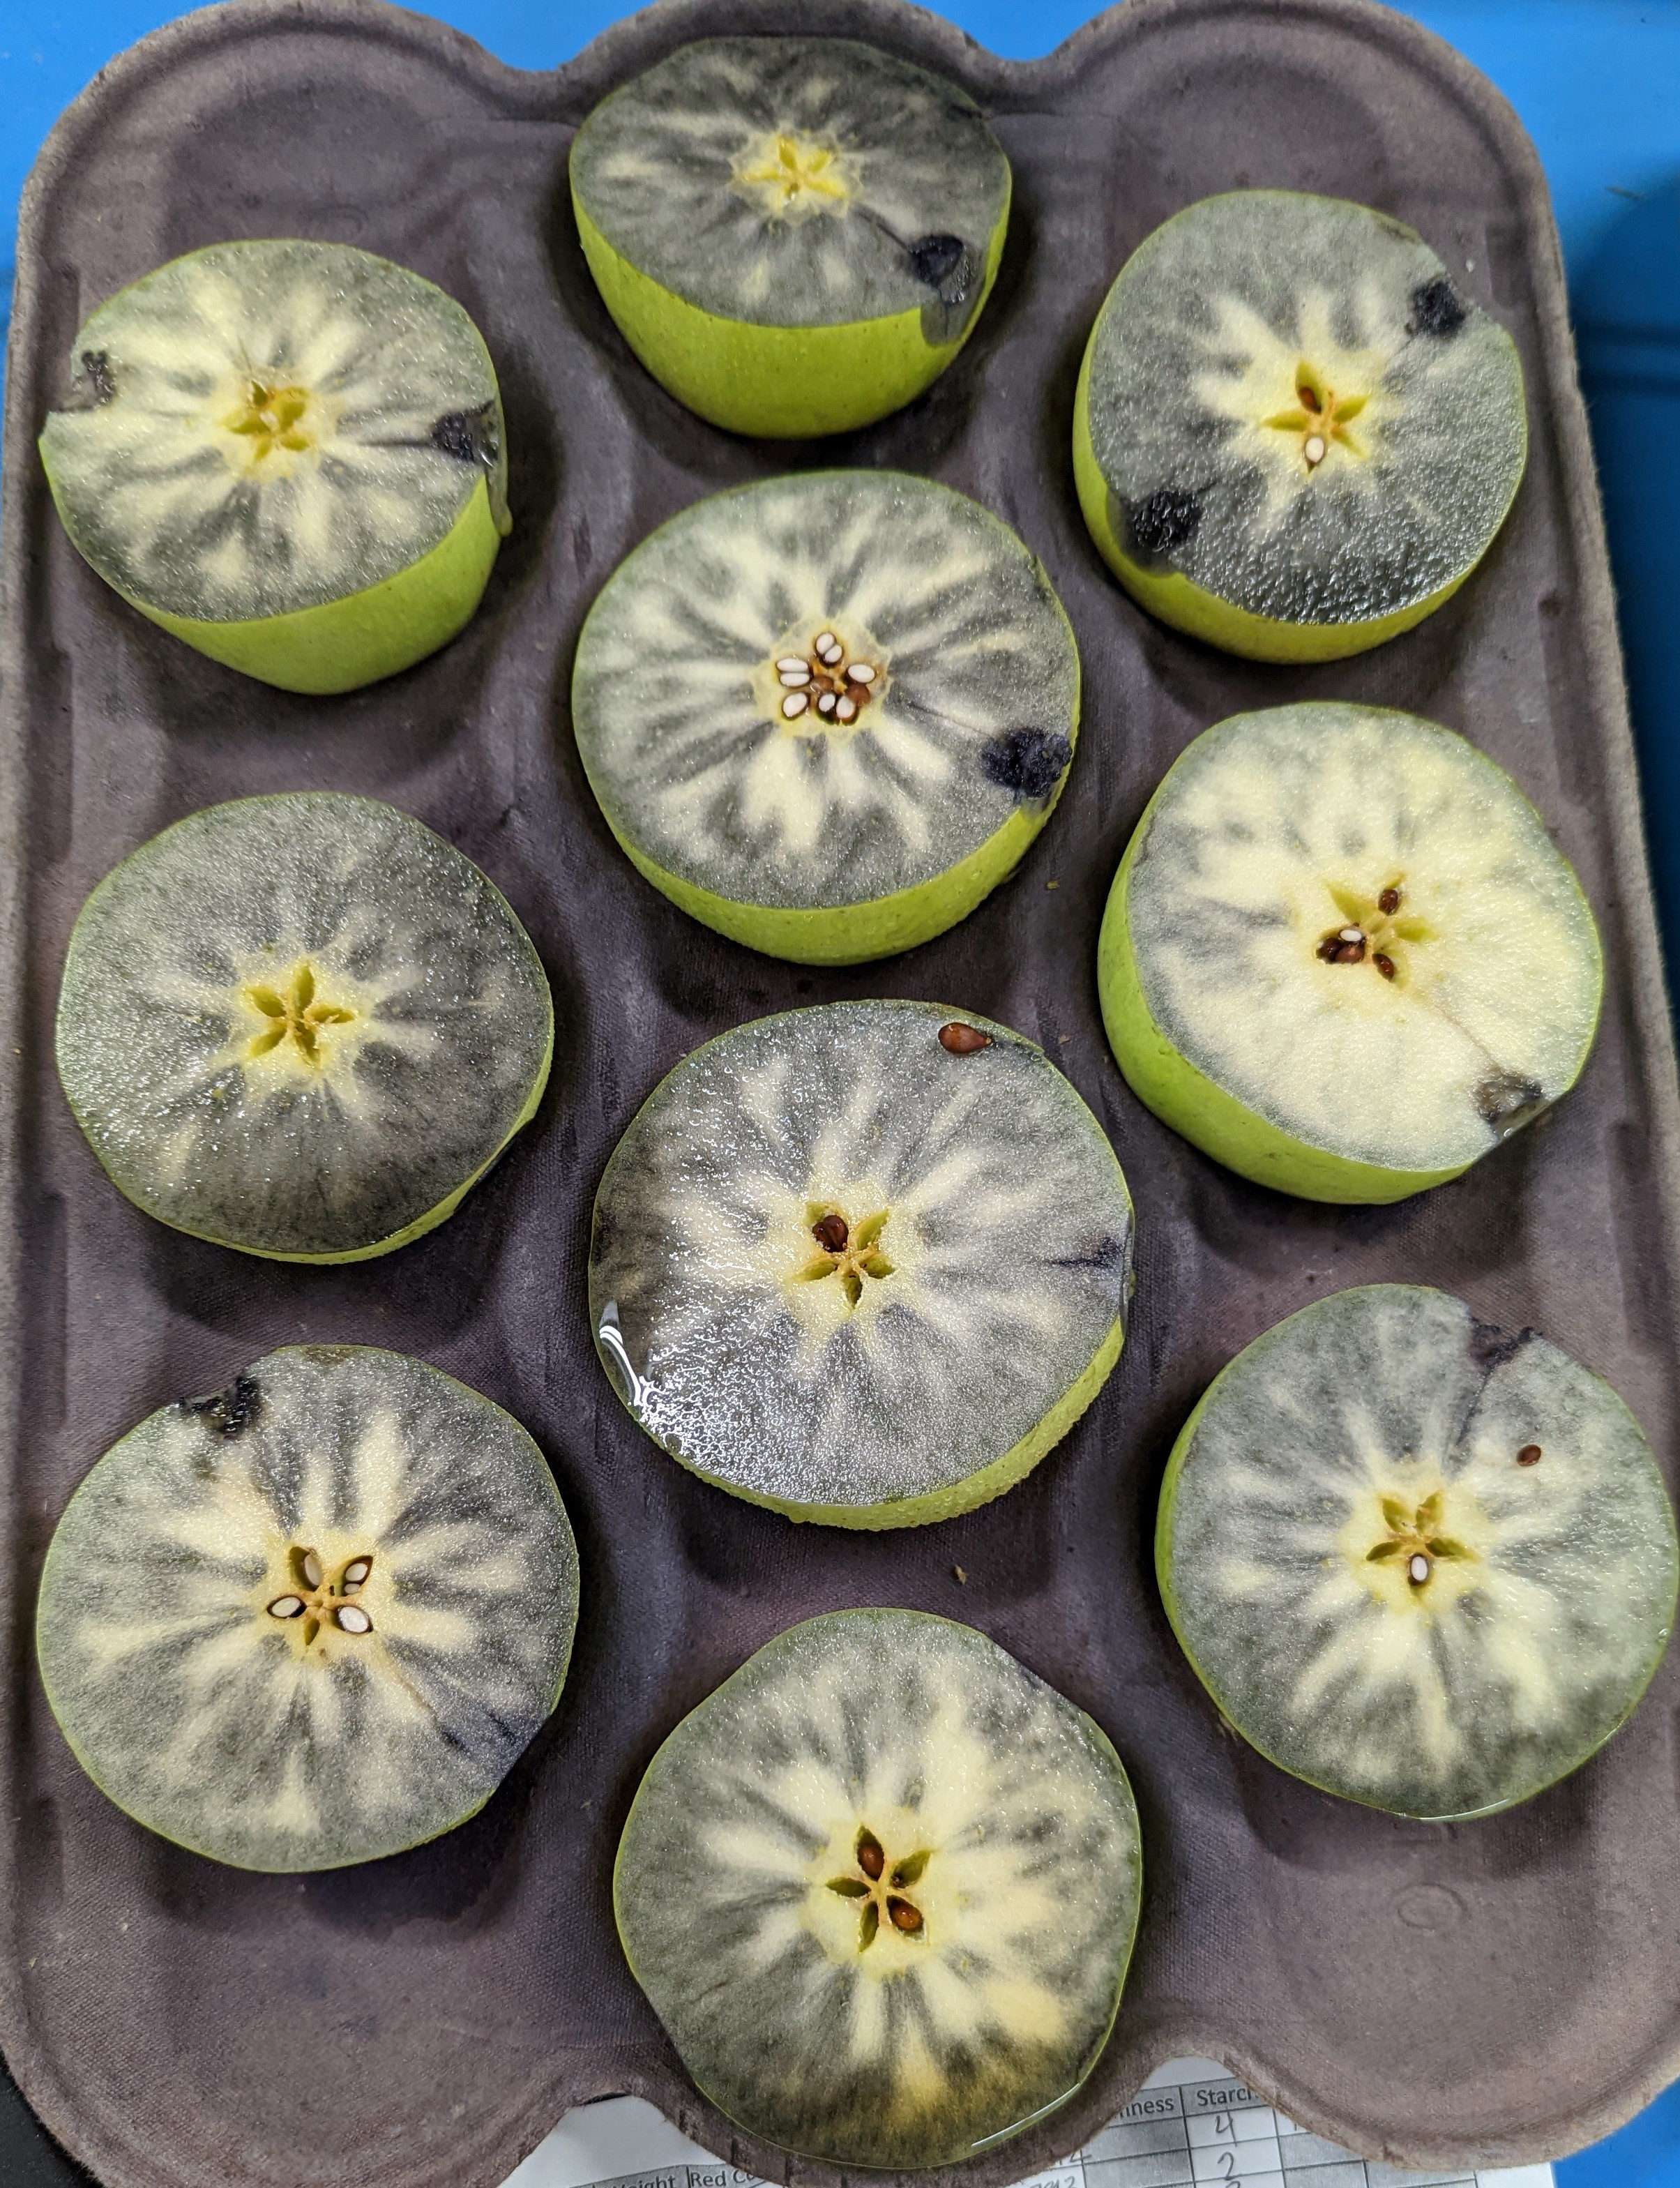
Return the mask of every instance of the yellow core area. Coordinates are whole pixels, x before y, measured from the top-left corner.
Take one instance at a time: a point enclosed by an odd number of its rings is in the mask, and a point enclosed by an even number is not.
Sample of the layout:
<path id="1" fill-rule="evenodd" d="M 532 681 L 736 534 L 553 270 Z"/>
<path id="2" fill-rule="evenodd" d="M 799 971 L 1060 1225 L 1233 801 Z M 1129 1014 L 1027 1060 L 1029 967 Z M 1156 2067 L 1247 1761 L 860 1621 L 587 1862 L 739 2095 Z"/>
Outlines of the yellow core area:
<path id="1" fill-rule="evenodd" d="M 370 1543 L 335 1530 L 317 1544 L 296 1542 L 274 1542 L 259 1599 L 262 1631 L 282 1637 L 296 1655 L 329 1663 L 339 1654 L 369 1647 L 391 1590 Z"/>
<path id="2" fill-rule="evenodd" d="M 1373 888 L 1367 881 L 1325 884 L 1332 911 L 1328 924 L 1316 903 L 1307 909 L 1303 922 L 1316 958 L 1340 973 L 1403 987 L 1418 978 L 1421 967 L 1419 948 L 1437 939 L 1435 928 L 1409 906 L 1406 873 L 1396 870 L 1392 877 Z"/>
<path id="3" fill-rule="evenodd" d="M 326 405 L 311 389 L 297 382 L 279 383 L 248 376 L 237 382 L 231 405 L 218 409 L 218 421 L 226 437 L 223 450 L 233 469 L 242 475 L 279 476 L 296 468 L 299 460 L 316 454 L 332 423 Z"/>
<path id="4" fill-rule="evenodd" d="M 793 132 L 776 132 L 753 140 L 732 162 L 732 185 L 771 217 L 797 223 L 823 212 L 841 213 L 854 193 L 855 178 L 851 163 L 833 141 Z"/>
<path id="5" fill-rule="evenodd" d="M 795 1272 L 794 1282 L 803 1283 L 836 1278 L 848 1309 L 858 1305 L 868 1283 L 878 1283 L 894 1274 L 894 1265 L 882 1249 L 881 1239 L 891 1210 L 882 1208 L 864 1215 L 854 1222 L 844 1210 L 832 1201 L 807 1203 L 805 1227 L 813 1249 L 810 1257 Z"/>
<path id="6" fill-rule="evenodd" d="M 1304 358 L 1296 367 L 1295 401 L 1265 420 L 1270 429 L 1293 435 L 1298 443 L 1301 462 L 1307 471 L 1316 471 L 1334 445 L 1362 460 L 1367 453 L 1351 428 L 1353 420 L 1364 410 L 1368 398 L 1362 392 L 1334 390 L 1326 375 Z"/>
<path id="7" fill-rule="evenodd" d="M 831 1961 L 859 1968 L 883 1979 L 922 1965 L 943 1912 L 950 1908 L 949 1887 L 942 1897 L 937 1851 L 930 1842 L 926 1824 L 908 1812 L 889 1806 L 874 1818 L 850 1816 L 835 1820 L 823 1850 L 808 1868 L 805 1921 Z"/>
<path id="8" fill-rule="evenodd" d="M 843 745 L 861 732 L 881 726 L 881 703 L 893 683 L 888 656 L 866 629 L 843 617 L 811 618 L 789 629 L 753 671 L 750 688 L 758 713 L 788 740 L 827 738 L 832 744 Z"/>
<path id="9" fill-rule="evenodd" d="M 304 960 L 280 983 L 249 984 L 243 991 L 244 1000 L 262 1023 L 246 1044 L 245 1055 L 252 1059 L 281 1052 L 309 1069 L 320 1069 L 332 1045 L 330 1029 L 354 1022 L 357 1011 L 320 994 L 315 969 Z"/>
<path id="10" fill-rule="evenodd" d="M 1369 1487 L 1361 1494 L 1337 1538 L 1337 1548 L 1364 1586 L 1388 1609 L 1400 1616 L 1424 1616 L 1452 1607 L 1460 1598 L 1482 1584 L 1492 1525 L 1476 1497 L 1460 1484 L 1449 1481 L 1437 1465 L 1412 1460 L 1374 1468 Z"/>
<path id="11" fill-rule="evenodd" d="M 1238 428 L 1235 441 L 1260 463 L 1269 484 L 1272 514 L 1280 513 L 1306 482 L 1319 475 L 1362 475 L 1380 437 L 1388 397 L 1383 386 L 1390 361 L 1387 348 L 1377 343 L 1346 345 L 1338 339 L 1329 297 L 1314 292 L 1304 298 L 1293 333 L 1280 335 L 1253 308 L 1229 296 L 1217 300 L 1215 330 L 1205 338 L 1205 347 L 1221 360 L 1238 358 L 1242 363 L 1211 364 L 1196 376 L 1196 392 L 1209 408 Z"/>

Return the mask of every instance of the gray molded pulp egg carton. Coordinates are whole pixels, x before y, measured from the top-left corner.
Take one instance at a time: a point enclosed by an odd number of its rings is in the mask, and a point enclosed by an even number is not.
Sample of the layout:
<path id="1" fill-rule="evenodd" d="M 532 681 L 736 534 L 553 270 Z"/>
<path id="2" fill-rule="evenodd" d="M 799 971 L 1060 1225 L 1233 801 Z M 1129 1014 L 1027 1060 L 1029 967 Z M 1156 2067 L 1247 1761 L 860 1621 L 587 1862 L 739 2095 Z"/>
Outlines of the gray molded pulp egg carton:
<path id="1" fill-rule="evenodd" d="M 1003 63 L 930 15 L 882 0 L 664 0 L 548 76 L 516 72 L 442 25 L 364 0 L 239 0 L 164 30 L 108 68 L 56 129 L 25 200 L 5 441 L 3 708 L 7 1341 L 20 1401 L 4 1417 L 0 2041 L 20 2084 L 55 2134 L 114 2188 L 491 2188 L 573 2102 L 633 2090 L 743 2168 L 815 2185 L 839 2177 L 742 2136 L 691 2090 L 617 1950 L 608 1898 L 614 1840 L 640 1773 L 664 1732 L 754 1648 L 794 1620 L 844 1604 L 908 1604 L 975 1622 L 1100 1720 L 1135 1775 L 1148 1864 L 1142 1934 L 1117 2033 L 1088 2086 L 1063 2112 L 962 2169 L 971 2188 L 1016 2180 L 1085 2139 L 1167 2057 L 1215 2054 L 1307 2125 L 1369 2153 L 1416 2165 L 1556 2154 L 1616 2125 L 1680 2067 L 1680 1833 L 1672 1659 L 1632 1723 L 1580 1774 L 1514 1813 L 1464 1827 L 1415 1824 L 1335 1802 L 1274 1771 L 1222 1729 L 1167 1629 L 1150 1571 L 1154 1495 L 1170 1440 L 1210 1375 L 1257 1332 L 1331 1288 L 1384 1277 L 1442 1284 L 1497 1322 L 1536 1325 L 1610 1378 L 1673 1459 L 1676 1086 L 1596 490 L 1546 189 L 1532 148 L 1486 82 L 1409 21 L 1356 0 L 1131 0 L 1038 63 Z M 796 1526 L 713 1492 L 661 1456 L 626 1418 L 590 1351 L 583 1279 L 591 1193 L 614 1138 L 661 1074 L 702 1039 L 753 1014 L 870 992 L 919 995 L 994 1015 L 1040 1040 L 1104 1119 L 1137 1197 L 1140 1258 L 1134 1327 L 1117 1374 L 1063 1448 L 1008 1497 L 947 1525 L 876 1537 Z M 42 1552 L 74 1483 L 145 1412 L 298 1339 L 397 1345 L 488 1391 L 540 1439 L 579 1529 L 585 1593 L 575 1669 L 555 1719 L 480 1817 L 437 1843 L 369 1867 L 298 1878 L 224 1869 L 147 1835 L 92 1789 L 54 1728 L 33 1666 L 29 1627 Z M 1017 877 L 955 932 L 874 969 L 822 974 L 748 954 L 690 922 L 631 871 L 587 792 L 569 731 L 567 680 L 579 620 L 608 572 L 659 521 L 713 489 L 796 465 L 843 462 L 924 471 L 980 498 L 1045 558 L 1085 661 L 1085 725 L 1066 799 Z M 1103 1045 L 1092 971 L 1102 898 L 1129 831 L 1169 762 L 1199 729 L 1238 709 L 1310 695 L 1392 703 L 1462 727 L 1517 775 L 1580 871 L 1604 927 L 1610 977 L 1601 1036 L 1581 1084 L 1553 1113 L 1457 1182 L 1390 1210 L 1288 1202 L 1228 1176 L 1167 1133 L 1128 1094 Z M 251 1260 L 149 1222 L 108 1187 L 54 1084 L 50 1019 L 66 933 L 89 887 L 155 829 L 216 799 L 309 786 L 372 792 L 425 818 L 489 871 L 533 934 L 555 980 L 561 1039 L 543 1111 L 452 1222 L 389 1260 L 323 1270 Z M 1528 381 L 1533 454 L 1515 511 L 1481 572 L 1420 629 L 1349 663 L 1290 670 L 1224 658 L 1150 623 L 1108 578 L 1079 518 L 1068 454 L 1076 366 L 1097 304 L 1132 246 L 1187 201 L 1246 184 L 1351 196 L 1412 222 L 1518 339 Z M 516 524 L 478 617 L 452 648 L 401 678 L 336 701 L 290 697 L 209 663 L 134 615 L 78 561 L 56 524 L 33 445 L 87 310 L 161 260 L 221 238 L 290 234 L 363 245 L 423 272 L 464 301 L 486 333 L 506 392 Z M 997 290 L 955 368 L 901 414 L 820 448 L 750 444 L 688 416 L 633 361 L 593 291 L 571 222 L 565 168 L 572 131 L 600 95 L 690 37 L 798 28 L 861 37 L 957 79 L 987 110 L 1015 167 L 1016 211 Z"/>

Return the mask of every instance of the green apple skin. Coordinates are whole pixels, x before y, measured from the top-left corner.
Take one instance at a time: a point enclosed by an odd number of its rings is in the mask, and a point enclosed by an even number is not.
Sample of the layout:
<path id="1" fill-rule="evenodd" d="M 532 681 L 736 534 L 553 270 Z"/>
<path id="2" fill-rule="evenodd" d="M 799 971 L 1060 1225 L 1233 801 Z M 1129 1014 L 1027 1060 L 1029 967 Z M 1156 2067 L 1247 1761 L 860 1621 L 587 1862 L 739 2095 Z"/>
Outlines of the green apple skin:
<path id="1" fill-rule="evenodd" d="M 978 323 L 995 279 L 1007 233 L 1008 195 L 989 240 L 980 292 L 957 339 L 936 347 L 926 340 L 920 308 L 853 324 L 795 328 L 724 319 L 705 312 L 637 269 L 618 253 L 588 216 L 574 190 L 572 202 L 584 256 L 609 313 L 641 364 L 677 400 L 709 422 L 740 435 L 773 439 L 809 439 L 849 431 L 886 417 L 917 397 L 950 364 Z"/>
<path id="2" fill-rule="evenodd" d="M 1131 871 L 1154 807 L 1152 799 L 1131 839 L 1111 888 L 1099 937 L 1097 980 L 1105 1029 L 1116 1061 L 1132 1091 L 1164 1123 L 1225 1166 L 1260 1184 L 1304 1198 L 1338 1204 L 1384 1204 L 1400 1200 L 1460 1176 L 1469 1164 L 1435 1170 L 1390 1169 L 1345 1158 L 1295 1139 L 1211 1080 L 1179 1052 L 1149 1012 L 1129 932 L 1127 895 Z"/>
<path id="3" fill-rule="evenodd" d="M 1228 653 L 1271 663 L 1311 663 L 1345 658 L 1376 647 L 1424 620 L 1455 593 L 1472 572 L 1469 569 L 1426 598 L 1385 616 L 1355 623 L 1295 623 L 1259 616 L 1221 599 L 1175 572 L 1150 572 L 1125 553 L 1113 521 L 1111 490 L 1097 462 L 1089 424 L 1090 373 L 1095 343 L 1094 329 L 1079 376 L 1074 424 L 1074 468 L 1081 509 L 1093 540 L 1121 584 L 1147 612 L 1170 626 Z"/>
<path id="4" fill-rule="evenodd" d="M 108 1170 L 106 1173 L 122 1197 L 153 1221 L 165 1223 L 167 1227 L 258 1259 L 319 1266 L 341 1265 L 381 1257 L 426 1235 L 453 1215 L 466 1196 L 500 1159 L 515 1137 L 535 1115 L 546 1087 L 551 1068 L 554 1046 L 554 1017 L 550 1001 L 547 1043 L 540 1069 L 527 1100 L 500 1144 L 478 1169 L 437 1205 L 395 1233 L 363 1247 L 319 1254 L 276 1252 L 172 1224 L 134 1198 Z M 72 1102 L 70 1105 L 79 1125 L 83 1123 Z"/>
<path id="5" fill-rule="evenodd" d="M 775 1512 L 791 1520 L 863 1531 L 879 1531 L 933 1524 L 958 1517 L 999 1497 L 1027 1476 L 1072 1428 L 1097 1397 L 1118 1362 L 1125 1340 L 1124 1320 L 1117 1317 L 1088 1367 L 1031 1432 L 982 1469 L 947 1488 L 922 1497 L 894 1499 L 871 1505 L 803 1503 L 751 1492 L 694 1467 L 674 1445 L 662 1441 L 659 1447 L 702 1480 L 739 1499 Z M 600 1354 L 612 1387 L 624 1402 L 615 1370 L 604 1352 Z"/>
<path id="6" fill-rule="evenodd" d="M 1173 1584 L 1171 1548 L 1174 1512 L 1178 1486 L 1199 1424 L 1226 1371 L 1221 1370 L 1198 1402 L 1175 1441 L 1170 1455 L 1159 1503 L 1154 1541 L 1154 1562 L 1159 1590 L 1166 1615 L 1187 1661 L 1215 1703 L 1219 1703 L 1188 1645 L 1181 1621 Z M 1378 1803 L 1363 1802 L 1342 1789 L 1327 1785 L 1283 1762 L 1243 1731 L 1237 1736 L 1274 1768 L 1338 1799 L 1378 1809 Z M 1543 1784 L 1480 1808 L 1417 1819 L 1439 1823 L 1472 1821 L 1519 1805 L 1547 1788 Z M 1596 1754 L 1631 1717 L 1643 1695 L 1641 1691 L 1616 1724 L 1610 1728 L 1592 1752 Z M 1547 1783 L 1557 1784 L 1592 1759 L 1587 1755 L 1573 1762 Z M 1401 1812 L 1378 1809 L 1378 1813 L 1393 1813 Z"/>
<path id="7" fill-rule="evenodd" d="M 503 537 L 511 526 L 499 496 L 487 478 L 481 479 L 450 532 L 425 555 L 386 579 L 337 600 L 270 617 L 231 621 L 182 617 L 156 608 L 117 587 L 111 589 L 148 619 L 211 659 L 277 688 L 311 696 L 339 695 L 397 674 L 437 651 L 459 633 L 478 607 Z M 42 460 L 57 503 L 57 491 L 42 448 Z"/>
<path id="8" fill-rule="evenodd" d="M 318 1266 L 341 1265 L 378 1258 L 405 1246 L 439 1227 L 454 1214 L 466 1196 L 495 1164 L 514 1138 L 535 1115 L 550 1076 L 553 1052 L 553 1028 L 551 1014 L 549 1040 L 539 1074 L 522 1108 L 501 1143 L 480 1167 L 439 1204 L 397 1232 L 364 1247 L 319 1254 L 287 1253 L 265 1249 L 170 1223 L 134 1199 L 113 1176 L 118 1191 L 149 1218 L 184 1233 L 256 1258 Z"/>
<path id="9" fill-rule="evenodd" d="M 799 963 L 839 967 L 867 962 L 906 951 L 957 925 L 1015 871 L 1061 801 L 1073 764 L 1073 758 L 1053 793 L 1040 804 L 1019 806 L 994 834 L 958 862 L 920 883 L 877 899 L 817 910 L 747 904 L 717 894 L 660 866 L 621 832 L 596 781 L 588 778 L 619 847 L 646 880 L 701 924 L 763 954 Z M 1075 641 L 1072 655 L 1080 680 L 1067 732 L 1074 755 L 1078 752 L 1083 674 Z M 1057 604 L 1072 640 L 1072 627 L 1057 598 Z"/>
<path id="10" fill-rule="evenodd" d="M 1013 872 L 1060 800 L 1061 787 L 1040 811 L 1018 809 L 990 837 L 953 866 L 914 887 L 861 903 L 813 910 L 745 904 L 717 895 L 662 869 L 614 829 L 621 848 L 644 877 L 691 916 L 728 938 L 764 954 L 798 963 L 838 967 L 864 963 L 905 951 L 956 925 Z"/>

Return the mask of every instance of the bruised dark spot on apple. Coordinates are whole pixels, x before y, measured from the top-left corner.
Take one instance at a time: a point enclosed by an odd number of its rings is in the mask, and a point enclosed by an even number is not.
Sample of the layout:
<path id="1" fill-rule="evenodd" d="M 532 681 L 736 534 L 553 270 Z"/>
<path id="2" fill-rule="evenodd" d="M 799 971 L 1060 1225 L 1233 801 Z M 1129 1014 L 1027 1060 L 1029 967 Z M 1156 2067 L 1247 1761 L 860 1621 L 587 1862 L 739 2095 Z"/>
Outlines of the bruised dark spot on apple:
<path id="1" fill-rule="evenodd" d="M 1491 1324 L 1474 1318 L 1467 1346 L 1472 1363 L 1486 1376 L 1508 1363 L 1537 1334 L 1532 1328 L 1525 1327 L 1513 1336 Z"/>
<path id="2" fill-rule="evenodd" d="M 1456 335 L 1466 322 L 1469 310 L 1446 275 L 1441 274 L 1418 286 L 1411 294 L 1408 332 L 1444 340 Z"/>
<path id="3" fill-rule="evenodd" d="M 465 462 L 476 464 L 487 470 L 493 470 L 499 458 L 500 437 L 495 403 L 490 403 L 471 411 L 445 414 L 434 422 L 431 434 L 431 445 L 443 454 Z"/>
<path id="4" fill-rule="evenodd" d="M 1130 543 L 1147 555 L 1161 555 L 1188 544 L 1196 536 L 1204 512 L 1200 494 L 1183 488 L 1161 488 L 1142 500 L 1122 504 L 1125 525 Z"/>
<path id="5" fill-rule="evenodd" d="M 262 1401 L 257 1379 L 247 1373 L 240 1374 L 224 1391 L 179 1401 L 179 1411 L 200 1418 L 211 1432 L 230 1441 L 238 1436 L 259 1416 Z"/>
<path id="6" fill-rule="evenodd" d="M 966 245 L 959 237 L 948 233 L 929 233 L 906 246 L 911 268 L 916 278 L 937 291 L 943 302 L 956 304 L 964 300 L 972 274 L 972 262 Z"/>
<path id="7" fill-rule="evenodd" d="M 107 351 L 83 351 L 78 357 L 71 408 L 99 408 L 115 400 L 117 391 Z"/>
<path id="8" fill-rule="evenodd" d="M 982 749 L 982 768 L 989 781 L 1024 801 L 1045 798 L 1056 788 L 1072 759 L 1072 742 L 1063 734 L 1035 728 L 1018 728 L 989 739 Z"/>
<path id="9" fill-rule="evenodd" d="M 1484 1077 L 1474 1089 L 1472 1097 L 1478 1112 L 1497 1138 L 1503 1138 L 1531 1120 L 1545 1105 L 1544 1090 L 1536 1080 L 1519 1074 L 1496 1070 Z"/>

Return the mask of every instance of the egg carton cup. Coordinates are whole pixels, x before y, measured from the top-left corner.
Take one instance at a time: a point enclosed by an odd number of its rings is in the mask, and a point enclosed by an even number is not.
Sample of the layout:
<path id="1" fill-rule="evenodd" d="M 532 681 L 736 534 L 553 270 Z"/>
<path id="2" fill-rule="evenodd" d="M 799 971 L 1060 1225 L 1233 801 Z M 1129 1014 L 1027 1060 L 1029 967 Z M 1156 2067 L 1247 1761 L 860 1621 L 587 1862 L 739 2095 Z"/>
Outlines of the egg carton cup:
<path id="1" fill-rule="evenodd" d="M 1147 1885 L 1142 1935 L 1117 2031 L 1088 2085 L 1059 2113 L 944 2178 L 999 2188 L 1082 2143 L 1164 2060 L 1211 2055 L 1310 2129 L 1393 2164 L 1458 2168 L 1559 2155 L 1616 2127 L 1680 2069 L 1680 1834 L 1672 1656 L 1632 1723 L 1579 1774 L 1514 1812 L 1469 1824 L 1416 1824 L 1339 1802 L 1273 1770 L 1221 1724 L 1166 1626 L 1151 1569 L 1154 1502 L 1171 1440 L 1210 1377 L 1254 1334 L 1328 1289 L 1384 1278 L 1441 1285 L 1507 1328 L 1536 1325 L 1619 1389 L 1672 1469 L 1677 1443 L 1675 1075 L 1598 495 L 1542 172 L 1509 108 L 1444 44 L 1363 0 L 1130 0 L 1039 62 L 1006 63 L 897 0 L 800 0 L 800 31 L 860 37 L 954 78 L 987 110 L 1015 168 L 1015 212 L 997 288 L 965 351 L 922 399 L 870 429 L 812 448 L 736 440 L 682 411 L 630 357 L 587 275 L 567 195 L 569 142 L 600 97 L 691 37 L 792 28 L 781 0 L 661 0 L 552 74 L 519 73 L 442 25 L 368 0 L 245 0 L 184 18 L 112 63 L 59 123 L 25 196 L 6 415 L 0 686 L 0 920 L 8 991 L 0 1509 L 0 2044 L 53 2134 L 112 2188 L 493 2188 L 569 2106 L 615 2091 L 646 2096 L 698 2142 L 757 2175 L 831 2188 L 843 2176 L 747 2137 L 696 2095 L 628 1971 L 612 1928 L 610 1866 L 629 1799 L 662 1734 L 753 1649 L 794 1621 L 846 1604 L 908 1605 L 976 1624 L 1097 1718 L 1128 1762 L 1142 1807 Z M 623 1413 L 592 1351 L 583 1283 L 592 1192 L 639 1102 L 684 1052 L 736 1021 L 825 999 L 925 996 L 1004 1021 L 1042 1043 L 1106 1124 L 1138 1207 L 1136 1311 L 1119 1371 L 1063 1446 L 1004 1500 L 939 1527 L 878 1536 L 798 1527 L 712 1491 L 661 1454 Z M 83 1778 L 48 1715 L 30 1642 L 40 1559 L 71 1489 L 112 1441 L 161 1402 L 217 1387 L 269 1348 L 308 1339 L 396 1346 L 479 1387 L 530 1427 L 550 1459 L 580 1535 L 583 1609 L 574 1667 L 556 1715 L 482 1813 L 441 1841 L 362 1869 L 290 1877 L 222 1869 L 144 1832 Z M 708 493 L 786 469 L 843 463 L 922 471 L 978 498 L 1043 557 L 1085 659 L 1085 728 L 1063 804 L 1017 875 L 960 927 L 906 956 L 824 973 L 751 955 L 686 920 L 617 851 L 578 768 L 567 691 L 581 617 L 612 567 L 660 522 Z M 1602 1033 L 1581 1083 L 1553 1112 L 1454 1183 L 1391 1208 L 1343 1209 L 1283 1200 L 1221 1170 L 1162 1128 L 1128 1093 L 1103 1042 L 1093 971 L 1102 900 L 1130 831 L 1169 763 L 1199 730 L 1235 711 L 1312 696 L 1403 707 L 1465 730 L 1535 798 L 1598 911 L 1609 967 Z M 439 828 L 505 890 L 550 968 L 560 1021 L 554 1079 L 538 1118 L 448 1225 L 386 1260 L 315 1269 L 252 1260 L 162 1228 L 118 1198 L 75 1128 L 53 1076 L 51 1016 L 70 924 L 93 883 L 156 829 L 215 800 L 310 787 L 373 793 Z M 1213 653 L 1147 621 L 1108 577 L 1078 513 L 1069 454 L 1075 374 L 1095 312 L 1127 253 L 1166 216 L 1209 192 L 1284 186 L 1357 199 L 1412 223 L 1521 348 L 1533 437 L 1526 482 L 1485 566 L 1418 629 L 1345 663 L 1271 668 Z M 135 615 L 80 561 L 55 520 L 34 446 L 87 311 L 161 261 L 223 239 L 290 234 L 364 245 L 442 283 L 483 329 L 507 401 L 515 529 L 465 635 L 409 674 L 339 700 L 298 699 L 217 668 Z"/>

